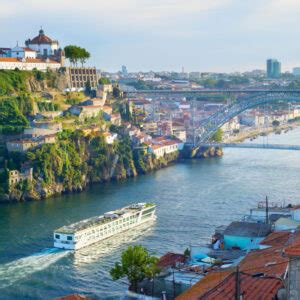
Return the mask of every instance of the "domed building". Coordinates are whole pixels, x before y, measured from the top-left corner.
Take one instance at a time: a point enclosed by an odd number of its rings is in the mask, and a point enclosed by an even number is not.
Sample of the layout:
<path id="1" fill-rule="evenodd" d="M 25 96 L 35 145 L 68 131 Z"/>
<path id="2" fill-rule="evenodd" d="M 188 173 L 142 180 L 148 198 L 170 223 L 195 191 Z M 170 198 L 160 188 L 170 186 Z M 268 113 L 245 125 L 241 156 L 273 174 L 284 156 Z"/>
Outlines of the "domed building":
<path id="1" fill-rule="evenodd" d="M 39 35 L 31 39 L 26 40 L 25 43 L 26 47 L 19 46 L 18 43 L 15 47 L 11 48 L 6 48 L 0 47 L 0 70 L 5 69 L 12 70 L 16 69 L 25 70 L 31 70 L 35 69 L 45 71 L 49 69 L 53 69 L 57 70 L 64 66 L 65 58 L 64 51 L 60 48 L 57 40 L 52 40 L 50 37 L 46 36 L 43 29 L 39 30 Z"/>
<path id="2" fill-rule="evenodd" d="M 59 48 L 59 44 L 57 40 L 53 40 L 45 34 L 43 29 L 41 29 L 38 36 L 34 37 L 33 39 L 29 39 L 25 41 L 25 45 L 29 48 L 36 51 L 37 53 L 37 57 L 41 57 L 46 58 L 55 56 L 56 57 L 57 57 L 59 53 L 59 49 L 61 51 Z"/>

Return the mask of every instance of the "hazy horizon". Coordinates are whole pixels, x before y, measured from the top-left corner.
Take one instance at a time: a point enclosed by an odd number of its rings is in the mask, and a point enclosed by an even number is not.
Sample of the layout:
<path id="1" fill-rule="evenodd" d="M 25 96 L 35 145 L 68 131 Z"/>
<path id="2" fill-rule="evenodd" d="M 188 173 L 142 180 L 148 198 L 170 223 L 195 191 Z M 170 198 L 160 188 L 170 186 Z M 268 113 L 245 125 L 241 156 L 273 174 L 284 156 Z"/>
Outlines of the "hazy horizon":
<path id="1" fill-rule="evenodd" d="M 0 16 L 0 26 L 5 29 L 0 32 L 1 43 L 0 47 L 14 47 L 18 41 L 21 46 L 26 39 L 36 36 L 41 25 L 48 36 L 59 41 L 61 46 L 75 44 L 86 48 L 93 55 L 88 64 L 107 71 L 119 71 L 122 65 L 126 65 L 129 72 L 137 71 L 162 70 L 180 72 L 183 66 L 186 72 L 194 71 L 207 72 L 241 72 L 265 68 L 265 59 L 273 57 L 281 61 L 283 71 L 291 71 L 293 67 L 300 66 L 300 55 L 296 38 L 300 32 L 297 17 L 300 12 L 300 1 L 294 0 L 185 0 L 113 0 L 109 1 L 77 0 L 53 1 L 21 0 L 0 0 L 1 7 Z"/>

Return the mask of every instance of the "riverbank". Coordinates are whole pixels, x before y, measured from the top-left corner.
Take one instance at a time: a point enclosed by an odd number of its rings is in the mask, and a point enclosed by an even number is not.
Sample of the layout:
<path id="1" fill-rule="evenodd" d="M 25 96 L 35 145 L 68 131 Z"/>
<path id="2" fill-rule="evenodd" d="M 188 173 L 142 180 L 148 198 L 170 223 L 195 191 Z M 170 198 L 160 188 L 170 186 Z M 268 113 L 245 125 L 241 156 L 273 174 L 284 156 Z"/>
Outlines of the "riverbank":
<path id="1" fill-rule="evenodd" d="M 20 184 L 13 186 L 8 193 L 0 195 L 0 203 L 8 203 L 29 201 L 40 200 L 71 193 L 80 193 L 86 190 L 86 188 L 95 184 L 102 184 L 115 181 L 125 180 L 129 178 L 148 174 L 169 166 L 185 159 L 200 159 L 212 157 L 219 157 L 223 155 L 223 149 L 211 147 L 201 147 L 194 153 L 184 153 L 179 151 L 167 154 L 162 157 L 158 158 L 152 155 L 143 154 L 139 153 L 132 156 L 136 156 L 130 162 L 126 169 L 123 164 L 120 165 L 122 158 L 117 154 L 111 156 L 110 165 L 105 168 L 105 170 L 98 170 L 102 173 L 95 176 L 81 174 L 81 181 L 77 184 L 74 183 L 67 186 L 57 180 L 52 181 L 47 184 L 41 181 L 40 178 L 34 179 L 29 185 Z M 92 171 L 97 173 L 97 169 Z"/>
<path id="2" fill-rule="evenodd" d="M 238 133 L 225 139 L 224 140 L 225 143 L 236 143 L 243 142 L 247 139 L 254 139 L 258 137 L 259 136 L 265 136 L 271 133 L 281 133 L 282 131 L 291 130 L 300 126 L 300 122 L 293 122 L 274 127 L 262 128 L 256 129 L 252 129 Z"/>

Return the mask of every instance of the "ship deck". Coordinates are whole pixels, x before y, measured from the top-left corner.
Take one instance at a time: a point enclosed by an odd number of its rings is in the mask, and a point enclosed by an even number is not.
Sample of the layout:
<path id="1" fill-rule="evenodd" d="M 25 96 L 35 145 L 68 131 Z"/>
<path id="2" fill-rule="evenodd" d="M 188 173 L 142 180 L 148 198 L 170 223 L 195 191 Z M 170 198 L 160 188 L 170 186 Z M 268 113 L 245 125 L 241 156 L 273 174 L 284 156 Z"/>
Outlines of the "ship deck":
<path id="1" fill-rule="evenodd" d="M 146 203 L 148 204 L 138 205 L 133 205 L 112 211 L 111 211 L 105 214 L 116 215 L 118 216 L 114 218 L 110 217 L 105 217 L 105 215 L 97 216 L 84 220 L 68 225 L 66 225 L 54 231 L 56 233 L 69 234 L 73 234 L 80 231 L 87 229 L 87 228 L 96 226 L 108 223 L 117 220 L 126 214 L 131 214 L 135 212 L 141 211 L 143 209 L 150 207 L 155 206 L 154 204 L 150 204 Z"/>

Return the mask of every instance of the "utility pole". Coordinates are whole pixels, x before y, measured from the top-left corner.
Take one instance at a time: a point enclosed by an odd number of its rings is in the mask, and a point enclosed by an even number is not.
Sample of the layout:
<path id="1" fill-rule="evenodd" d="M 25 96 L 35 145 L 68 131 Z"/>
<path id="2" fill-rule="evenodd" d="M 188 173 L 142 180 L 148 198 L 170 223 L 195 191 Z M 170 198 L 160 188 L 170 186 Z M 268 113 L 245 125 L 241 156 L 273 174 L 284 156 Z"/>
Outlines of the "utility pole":
<path id="1" fill-rule="evenodd" d="M 266 195 L 266 224 L 269 224 L 269 217 L 268 215 L 269 211 L 268 202 L 268 198 Z"/>
<path id="2" fill-rule="evenodd" d="M 192 105 L 191 104 L 192 110 L 192 132 L 193 138 L 192 136 L 193 142 L 193 146 L 195 146 L 196 142 L 195 124 L 195 99 L 193 98 L 191 102 L 193 103 L 191 103 Z"/>
<path id="3" fill-rule="evenodd" d="M 239 268 L 237 265 L 236 272 L 236 287 L 235 296 L 235 300 L 240 300 L 241 293 L 240 290 L 240 275 Z"/>

